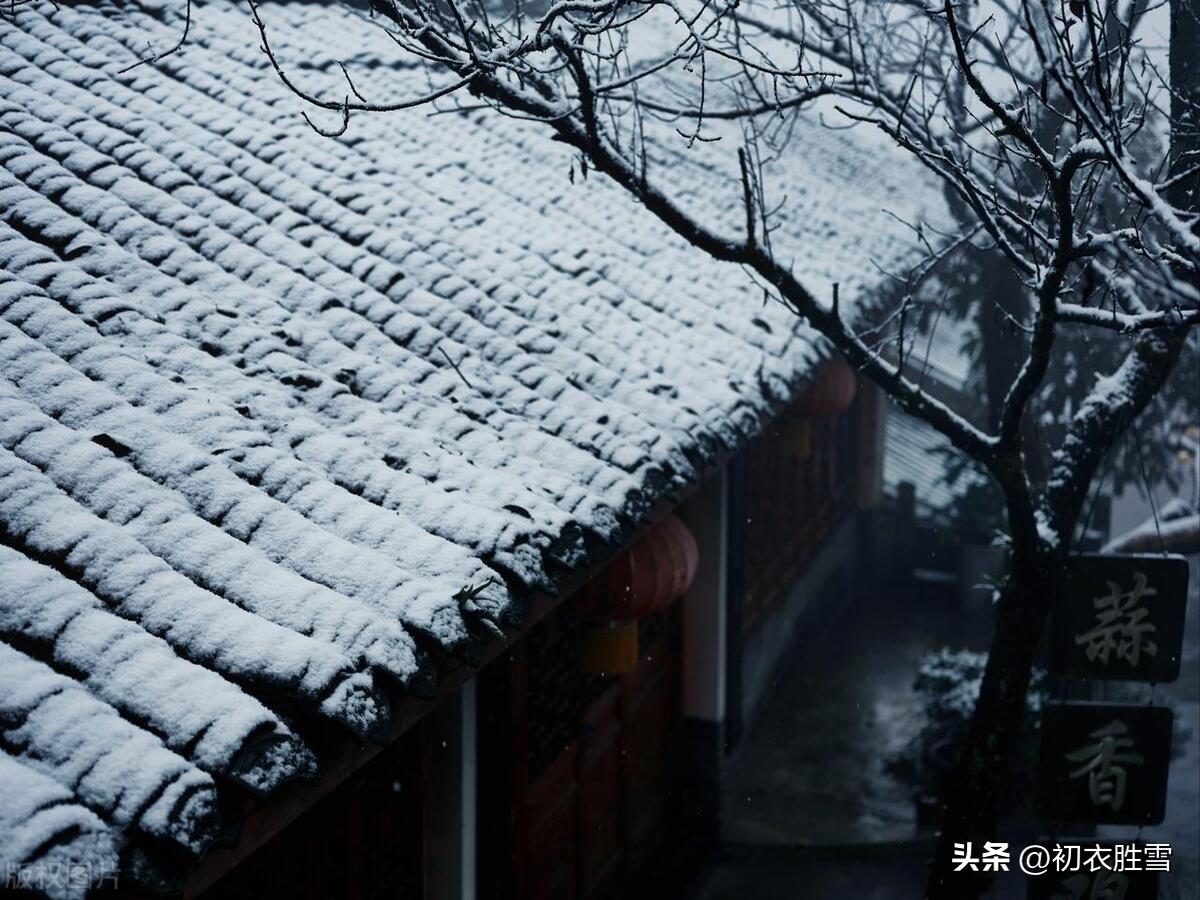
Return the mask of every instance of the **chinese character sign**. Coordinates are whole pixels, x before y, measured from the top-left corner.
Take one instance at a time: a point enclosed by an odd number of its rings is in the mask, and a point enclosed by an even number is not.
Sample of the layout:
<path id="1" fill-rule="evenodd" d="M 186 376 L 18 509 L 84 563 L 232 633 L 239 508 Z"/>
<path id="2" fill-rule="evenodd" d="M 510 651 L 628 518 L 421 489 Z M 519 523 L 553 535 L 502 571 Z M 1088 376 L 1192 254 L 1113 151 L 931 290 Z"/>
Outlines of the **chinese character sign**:
<path id="1" fill-rule="evenodd" d="M 1127 767 L 1144 765 L 1144 756 L 1135 750 L 1135 741 L 1129 736 L 1128 729 L 1119 719 L 1115 719 L 1088 735 L 1088 744 L 1065 754 L 1067 760 L 1081 765 L 1069 774 L 1072 779 L 1086 776 L 1091 802 L 1100 807 L 1106 806 L 1118 812 L 1123 808 L 1126 796 L 1127 780 Z"/>
<path id="2" fill-rule="evenodd" d="M 1074 637 L 1074 644 L 1084 646 L 1086 658 L 1104 665 L 1121 661 L 1127 662 L 1131 669 L 1136 669 L 1143 655 L 1157 656 L 1157 645 L 1153 638 L 1157 628 L 1153 621 L 1148 621 L 1149 613 L 1145 602 L 1157 596 L 1157 590 L 1149 586 L 1146 574 L 1141 570 L 1133 572 L 1133 586 L 1126 592 L 1117 582 L 1107 582 L 1107 593 L 1093 599 L 1095 613 L 1092 627 Z"/>
<path id="3" fill-rule="evenodd" d="M 1082 555 L 1070 558 L 1064 593 L 1056 606 L 1054 636 L 1050 664 L 1054 672 L 1080 677 L 1167 683 L 1178 677 L 1186 601 L 1188 567 L 1183 557 Z"/>
<path id="4" fill-rule="evenodd" d="M 1049 821 L 1147 825 L 1160 823 L 1164 814 L 1173 717 L 1169 709 L 1084 703 L 1048 703 L 1044 714 L 1039 801 L 1039 810 Z"/>

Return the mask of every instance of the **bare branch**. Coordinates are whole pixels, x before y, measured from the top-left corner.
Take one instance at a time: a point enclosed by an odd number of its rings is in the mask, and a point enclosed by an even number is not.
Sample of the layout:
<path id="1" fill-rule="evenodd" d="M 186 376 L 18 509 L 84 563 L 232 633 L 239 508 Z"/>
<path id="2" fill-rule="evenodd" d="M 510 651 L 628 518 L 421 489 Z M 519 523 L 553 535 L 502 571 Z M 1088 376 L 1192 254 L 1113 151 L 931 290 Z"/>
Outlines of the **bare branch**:
<path id="1" fill-rule="evenodd" d="M 186 43 L 190 30 L 192 18 L 192 0 L 186 0 L 184 26 L 178 42 L 165 50 L 141 59 L 119 70 L 117 74 L 124 74 L 142 65 L 153 64 L 179 51 Z"/>

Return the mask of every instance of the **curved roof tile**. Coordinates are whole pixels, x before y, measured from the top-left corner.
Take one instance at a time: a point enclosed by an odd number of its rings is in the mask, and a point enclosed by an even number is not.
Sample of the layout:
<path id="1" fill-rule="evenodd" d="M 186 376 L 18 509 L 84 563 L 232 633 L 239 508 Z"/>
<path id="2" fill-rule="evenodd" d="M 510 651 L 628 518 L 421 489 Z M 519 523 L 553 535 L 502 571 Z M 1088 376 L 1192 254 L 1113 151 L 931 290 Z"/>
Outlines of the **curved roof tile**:
<path id="1" fill-rule="evenodd" d="M 117 75 L 147 44 L 177 37 L 151 0 L 134 6 L 23 6 L 0 30 L 0 740 L 0 861 L 26 867 L 54 860 L 152 866 L 138 835 L 170 840 L 194 855 L 218 832 L 213 793 L 234 782 L 261 794 L 313 773 L 318 762 L 288 720 L 315 716 L 370 738 L 387 725 L 389 690 L 427 690 L 439 652 L 471 658 L 496 625 L 515 622 L 521 592 L 554 589 L 557 577 L 618 546 L 654 502 L 679 490 L 796 392 L 828 349 L 785 309 L 765 305 L 739 272 L 693 251 L 603 179 L 568 181 L 569 155 L 534 126 L 490 115 L 361 117 L 340 142 L 316 137 L 272 75 L 239 6 L 219 0 L 198 8 L 186 54 Z M 821 289 L 837 280 L 847 307 L 876 291 L 882 267 L 902 263 L 911 249 L 880 205 L 913 213 L 914 170 L 840 135 L 809 125 L 788 170 L 801 277 Z M 388 52 L 347 33 L 330 4 L 292 4 L 269 9 L 273 36 L 318 79 L 334 73 L 337 59 L 388 61 Z M 663 144 L 654 153 L 671 165 L 682 199 L 727 214 L 710 198 L 730 181 L 704 157 Z M 380 65 L 372 72 L 382 92 L 425 77 L 414 67 Z"/>

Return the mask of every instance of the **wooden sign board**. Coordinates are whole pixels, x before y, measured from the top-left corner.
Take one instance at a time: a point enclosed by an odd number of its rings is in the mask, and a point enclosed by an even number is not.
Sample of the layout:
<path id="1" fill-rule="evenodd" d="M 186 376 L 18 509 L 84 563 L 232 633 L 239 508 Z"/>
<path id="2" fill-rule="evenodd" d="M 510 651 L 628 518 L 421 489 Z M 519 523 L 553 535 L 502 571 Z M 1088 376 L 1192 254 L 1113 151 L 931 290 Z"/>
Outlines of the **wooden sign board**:
<path id="1" fill-rule="evenodd" d="M 1161 823 L 1165 810 L 1173 717 L 1171 711 L 1164 708 L 1086 703 L 1050 703 L 1044 709 L 1038 804 L 1038 813 L 1050 822 L 1149 825 Z"/>
<path id="2" fill-rule="evenodd" d="M 1127 681 L 1167 683 L 1178 678 L 1187 599 L 1188 565 L 1182 556 L 1152 555 L 1076 555 L 1069 559 L 1065 588 L 1055 608 L 1049 664 L 1051 670 L 1064 676 Z"/>
<path id="3" fill-rule="evenodd" d="M 1061 848 L 1073 867 L 1070 871 L 1061 871 L 1054 865 L 1044 874 L 1027 876 L 1027 900 L 1158 900 L 1158 871 L 1146 871 L 1144 858 L 1134 862 L 1140 868 L 1116 870 L 1118 848 L 1128 848 L 1130 844 L 1119 845 L 1079 839 L 1060 841 L 1042 840 L 1043 846 Z M 1092 870 L 1095 848 L 1100 848 L 1110 867 Z M 1144 845 L 1135 843 L 1139 856 L 1144 855 Z"/>

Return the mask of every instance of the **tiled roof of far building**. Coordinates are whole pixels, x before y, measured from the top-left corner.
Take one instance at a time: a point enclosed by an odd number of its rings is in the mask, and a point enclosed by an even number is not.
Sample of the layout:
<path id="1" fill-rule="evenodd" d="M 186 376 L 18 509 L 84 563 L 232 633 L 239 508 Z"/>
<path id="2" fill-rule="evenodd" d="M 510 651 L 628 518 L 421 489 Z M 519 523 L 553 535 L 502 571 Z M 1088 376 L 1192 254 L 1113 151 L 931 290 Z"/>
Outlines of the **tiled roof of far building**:
<path id="1" fill-rule="evenodd" d="M 951 479 L 953 448 L 949 440 L 925 422 L 906 413 L 897 406 L 888 406 L 884 437 L 883 486 L 885 494 L 893 500 L 899 495 L 901 484 L 907 482 L 913 486 L 917 513 L 923 518 L 938 519 L 949 515 L 952 508 L 969 488 L 983 484 L 983 476 L 971 469 L 966 469 Z"/>
<path id="2" fill-rule="evenodd" d="M 473 660 L 481 643 L 515 618 L 518 599 L 618 547 L 655 501 L 674 494 L 797 392 L 827 349 L 785 310 L 763 302 L 741 273 L 694 252 L 604 179 L 568 179 L 569 153 L 536 126 L 491 114 L 359 116 L 339 141 L 313 134 L 266 65 L 244 7 L 220 1 L 198 5 L 184 51 L 118 75 L 148 44 L 168 46 L 178 38 L 179 8 L 148 3 L 22 7 L 0 26 L 0 790 L 0 862 L 17 866 L 58 858 L 151 871 L 164 844 L 198 855 L 220 832 L 218 793 L 233 785 L 264 794 L 320 765 L 304 738 L 304 721 L 322 717 L 365 739 L 387 732 L 389 694 L 430 692 L 440 653 Z M 789 160 L 797 273 L 814 284 L 840 283 L 847 305 L 870 294 L 910 247 L 882 206 L 912 213 L 914 170 L 813 125 Z M 334 4 L 291 4 L 266 10 L 275 40 L 313 76 L 336 71 L 336 60 L 387 58 L 344 32 Z M 723 190 L 732 179 L 688 158 L 677 170 L 701 203 L 700 178 Z M 374 68 L 373 91 L 425 77 L 415 68 Z"/>

